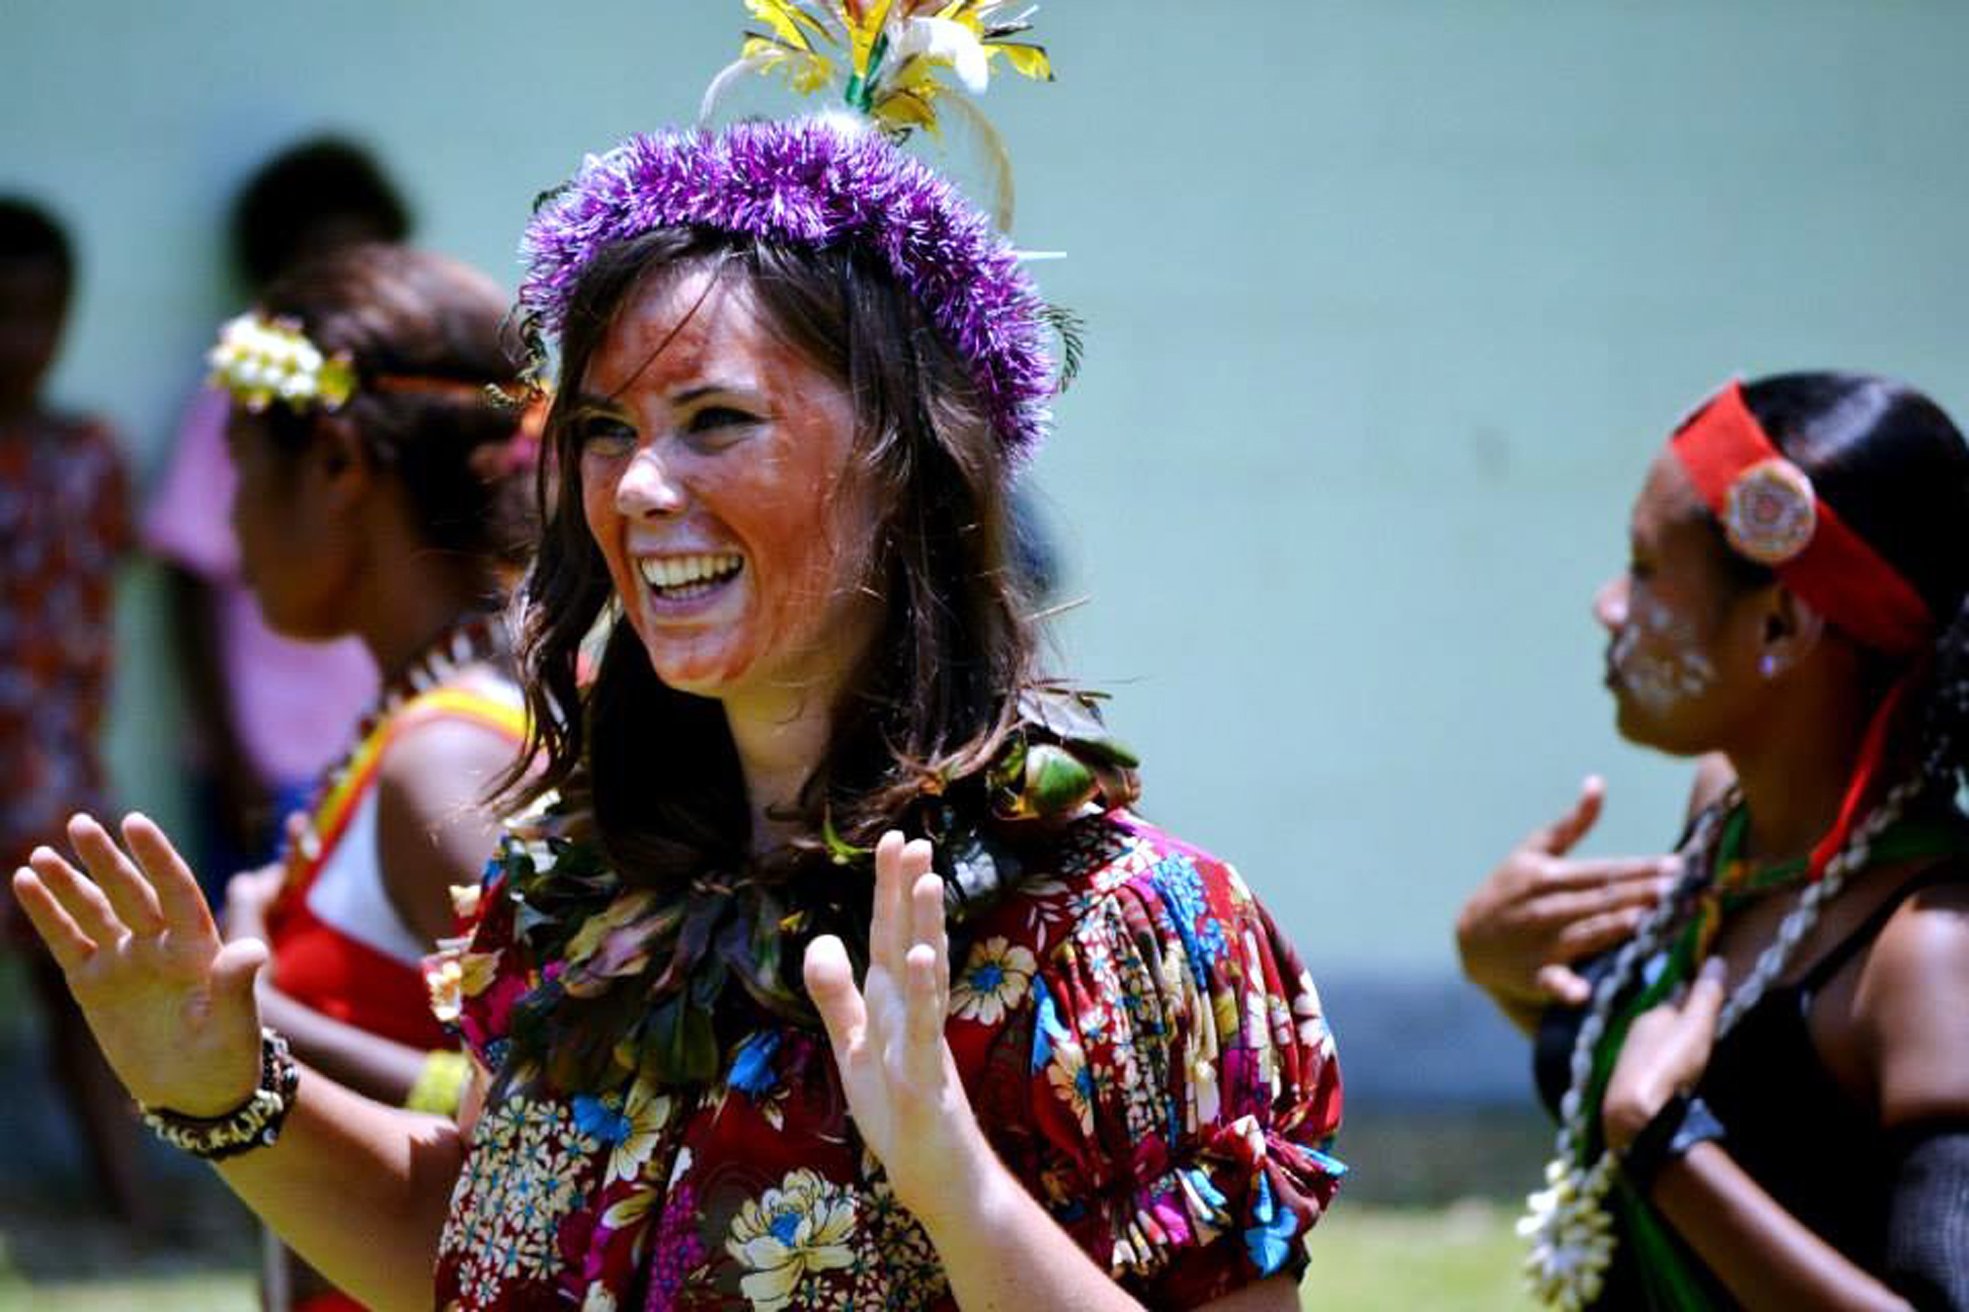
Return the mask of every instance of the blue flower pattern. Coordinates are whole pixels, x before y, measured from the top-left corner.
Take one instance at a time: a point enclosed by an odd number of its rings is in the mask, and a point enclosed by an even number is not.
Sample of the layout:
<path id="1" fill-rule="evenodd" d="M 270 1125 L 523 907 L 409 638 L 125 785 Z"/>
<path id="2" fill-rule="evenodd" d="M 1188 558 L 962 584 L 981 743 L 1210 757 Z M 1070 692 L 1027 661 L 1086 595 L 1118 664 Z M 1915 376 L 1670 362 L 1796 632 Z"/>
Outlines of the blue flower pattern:
<path id="1" fill-rule="evenodd" d="M 1251 1210 L 1256 1224 L 1245 1231 L 1245 1242 L 1254 1266 L 1266 1276 L 1282 1268 L 1292 1252 L 1292 1242 L 1299 1232 L 1299 1218 L 1291 1209 L 1278 1207 L 1272 1197 L 1269 1181 L 1261 1174 L 1256 1178 L 1257 1198 Z"/>
<path id="2" fill-rule="evenodd" d="M 1035 1073 L 1042 1071 L 1051 1060 L 1058 1040 L 1070 1037 L 1059 1016 L 1058 1007 L 1043 977 L 1035 977 L 1033 984 L 1035 1004 L 1035 1021 L 1030 1070 Z"/>
<path id="3" fill-rule="evenodd" d="M 1181 940 L 1198 988 L 1207 992 L 1212 971 L 1224 957 L 1226 949 L 1223 925 L 1210 908 L 1204 890 L 1201 876 L 1193 860 L 1185 854 L 1177 853 L 1164 858 L 1153 869 L 1154 882 L 1164 901 L 1169 927 Z"/>
<path id="4" fill-rule="evenodd" d="M 775 1031 L 761 1031 L 748 1038 L 736 1052 L 728 1079 L 728 1086 L 756 1100 L 771 1093 L 778 1083 L 778 1076 L 773 1065 L 773 1059 L 781 1044 L 781 1035 Z"/>
<path id="5" fill-rule="evenodd" d="M 571 1100 L 575 1123 L 582 1132 L 600 1143 L 611 1146 L 621 1143 L 627 1136 L 631 1127 L 630 1121 L 619 1108 L 620 1098 L 615 1094 L 604 1098 L 581 1093 Z"/>

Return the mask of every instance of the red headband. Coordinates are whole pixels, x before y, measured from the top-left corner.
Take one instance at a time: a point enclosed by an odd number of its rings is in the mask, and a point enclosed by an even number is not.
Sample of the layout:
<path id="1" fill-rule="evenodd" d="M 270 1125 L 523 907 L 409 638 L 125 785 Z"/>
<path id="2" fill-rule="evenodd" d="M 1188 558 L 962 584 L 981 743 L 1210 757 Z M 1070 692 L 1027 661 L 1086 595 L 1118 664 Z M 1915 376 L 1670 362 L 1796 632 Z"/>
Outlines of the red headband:
<path id="1" fill-rule="evenodd" d="M 1923 652 L 1933 633 L 1933 618 L 1917 591 L 1815 494 L 1809 475 L 1783 456 L 1748 409 L 1739 384 L 1733 381 L 1671 439 L 1671 448 L 1739 555 L 1773 568 L 1786 586 L 1835 626 L 1870 647 L 1892 655 L 1909 656 Z M 1888 741 L 1901 707 L 1922 675 L 1920 662 L 1895 685 L 1873 714 L 1835 823 L 1810 853 L 1807 876 L 1816 882 L 1848 840 L 1887 760 Z"/>
<path id="2" fill-rule="evenodd" d="M 1867 646 L 1894 655 L 1913 655 L 1932 639 L 1933 618 L 1917 591 L 1816 495 L 1808 475 L 1779 452 L 1745 404 L 1739 384 L 1733 381 L 1671 439 L 1671 448 L 1738 554 L 1773 568 L 1785 585 L 1834 625 Z"/>

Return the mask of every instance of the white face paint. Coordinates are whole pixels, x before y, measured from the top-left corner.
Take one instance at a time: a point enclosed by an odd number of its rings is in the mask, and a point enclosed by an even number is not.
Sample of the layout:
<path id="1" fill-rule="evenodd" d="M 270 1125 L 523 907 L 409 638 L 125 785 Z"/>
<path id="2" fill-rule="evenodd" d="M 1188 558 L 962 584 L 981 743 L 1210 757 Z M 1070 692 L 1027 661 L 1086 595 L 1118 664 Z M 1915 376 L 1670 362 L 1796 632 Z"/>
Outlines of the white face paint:
<path id="1" fill-rule="evenodd" d="M 1631 607 L 1613 642 L 1609 658 L 1621 686 L 1642 707 L 1653 713 L 1663 713 L 1704 694 L 1716 683 L 1715 665 L 1700 651 L 1695 626 L 1658 601 L 1645 598 Z"/>

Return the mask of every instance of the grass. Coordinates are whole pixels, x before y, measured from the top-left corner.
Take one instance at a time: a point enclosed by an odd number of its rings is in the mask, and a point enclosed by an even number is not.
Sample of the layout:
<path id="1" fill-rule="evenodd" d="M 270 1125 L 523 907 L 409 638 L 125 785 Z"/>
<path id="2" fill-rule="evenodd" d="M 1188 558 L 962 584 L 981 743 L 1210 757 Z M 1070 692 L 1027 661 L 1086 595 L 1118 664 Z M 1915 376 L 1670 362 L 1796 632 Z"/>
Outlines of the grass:
<path id="1" fill-rule="evenodd" d="M 1523 1250 L 1513 1230 L 1515 1212 L 1493 1202 L 1462 1202 L 1438 1208 L 1347 1207 L 1342 1201 L 1315 1231 L 1311 1243 L 1312 1262 L 1302 1289 L 1302 1306 L 1309 1311 L 1409 1309 L 1472 1312 L 1527 1308 L 1530 1304 L 1520 1271 Z"/>
<path id="2" fill-rule="evenodd" d="M 1304 1286 L 1303 1305 L 1310 1312 L 1398 1309 L 1439 1309 L 1474 1312 L 1526 1307 L 1518 1272 L 1519 1246 L 1511 1231 L 1511 1214 L 1499 1204 L 1468 1202 L 1427 1209 L 1339 1205 L 1317 1230 L 1312 1245 L 1312 1264 Z M 161 1273 L 146 1278 L 74 1279 L 29 1284 L 8 1265 L 0 1265 L 0 1312 L 120 1312 L 137 1307 L 149 1312 L 254 1312 L 258 1304 L 252 1276 L 244 1271 Z"/>
<path id="3" fill-rule="evenodd" d="M 17 1312 L 126 1312 L 130 1309 L 142 1309 L 146 1312 L 254 1312 L 260 1305 L 251 1275 L 239 1273 L 96 1281 L 55 1284 L 0 1283 L 0 1311 Z"/>

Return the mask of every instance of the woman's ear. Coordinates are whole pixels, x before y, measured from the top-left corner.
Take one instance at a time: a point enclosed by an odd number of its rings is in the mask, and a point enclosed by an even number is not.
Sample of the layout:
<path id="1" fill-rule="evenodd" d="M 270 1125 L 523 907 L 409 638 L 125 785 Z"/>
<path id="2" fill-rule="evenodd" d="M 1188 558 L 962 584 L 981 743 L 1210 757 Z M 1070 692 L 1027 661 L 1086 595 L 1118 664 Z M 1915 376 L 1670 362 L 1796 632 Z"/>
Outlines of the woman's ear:
<path id="1" fill-rule="evenodd" d="M 1769 588 L 1763 617 L 1758 665 L 1759 672 L 1765 679 L 1774 679 L 1797 667 L 1814 651 L 1825 634 L 1825 620 L 1815 609 L 1782 583 Z"/>
<path id="2" fill-rule="evenodd" d="M 374 472 L 373 461 L 354 424 L 342 416 L 323 415 L 316 419 L 316 439 L 309 452 L 314 474 L 320 479 L 332 502 L 339 506 L 351 505 L 367 492 Z"/>

